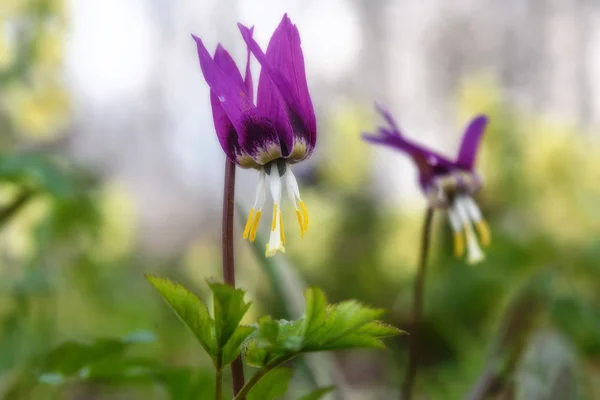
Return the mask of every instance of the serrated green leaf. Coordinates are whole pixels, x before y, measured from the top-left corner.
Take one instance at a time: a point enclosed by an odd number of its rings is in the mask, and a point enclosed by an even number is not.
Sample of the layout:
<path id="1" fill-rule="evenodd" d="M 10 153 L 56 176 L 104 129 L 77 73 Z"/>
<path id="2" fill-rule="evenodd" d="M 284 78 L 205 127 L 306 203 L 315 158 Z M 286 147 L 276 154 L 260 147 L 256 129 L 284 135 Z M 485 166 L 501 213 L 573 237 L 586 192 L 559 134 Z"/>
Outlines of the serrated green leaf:
<path id="1" fill-rule="evenodd" d="M 214 303 L 214 319 L 217 343 L 219 348 L 223 347 L 234 333 L 243 317 L 249 308 L 251 304 L 244 301 L 244 291 L 240 289 L 236 289 L 228 285 L 214 282 L 208 282 L 213 293 Z"/>
<path id="2" fill-rule="evenodd" d="M 260 318 L 258 322 L 261 333 L 261 338 L 269 343 L 276 343 L 278 339 L 280 331 L 280 325 L 277 321 L 273 321 L 269 315 L 264 317 Z"/>
<path id="3" fill-rule="evenodd" d="M 305 302 L 306 306 L 305 313 L 305 336 L 311 336 L 314 330 L 324 324 L 327 315 L 326 310 L 327 304 L 327 300 L 325 295 L 321 289 L 312 287 L 305 290 Z"/>
<path id="4" fill-rule="evenodd" d="M 345 335 L 354 332 L 366 324 L 375 320 L 381 316 L 384 312 L 383 310 L 375 309 L 365 306 L 354 300 L 350 300 L 334 305 L 330 305 L 326 307 L 326 317 L 324 322 L 320 325 L 313 328 L 310 333 L 305 335 L 305 341 L 307 346 L 319 346 L 328 342 L 332 342 Z"/>
<path id="5" fill-rule="evenodd" d="M 269 359 L 270 351 L 264 347 L 259 345 L 257 338 L 253 338 L 246 343 L 243 349 L 244 355 L 244 361 L 249 365 L 255 367 L 260 368 L 267 364 Z"/>
<path id="6" fill-rule="evenodd" d="M 185 324 L 192 332 L 216 364 L 216 360 L 218 349 L 215 331 L 215 322 L 210 316 L 206 305 L 195 295 L 182 286 L 167 279 L 147 275 L 146 277 Z"/>
<path id="7" fill-rule="evenodd" d="M 357 334 L 347 334 L 334 340 L 323 343 L 313 347 L 308 347 L 306 351 L 322 351 L 337 350 L 357 348 L 367 348 L 384 349 L 385 346 L 381 340 L 372 336 Z"/>
<path id="8" fill-rule="evenodd" d="M 318 400 L 320 399 L 327 394 L 335 390 L 335 386 L 329 386 L 327 387 L 319 388 L 304 396 L 303 396 L 297 400 Z"/>
<path id="9" fill-rule="evenodd" d="M 295 321 L 290 321 L 282 320 L 274 321 L 269 318 L 262 318 L 257 330 L 250 340 L 248 341 L 244 350 L 245 360 L 249 365 L 261 367 L 274 360 L 279 357 L 297 353 L 302 351 L 303 347 L 303 331 L 304 327 L 303 320 Z"/>
<path id="10" fill-rule="evenodd" d="M 284 395 L 285 395 L 290 380 L 292 376 L 292 370 L 288 368 L 278 368 L 271 371 L 266 375 L 249 391 L 247 397 L 246 395 L 247 400 L 273 400 Z"/>
<path id="11" fill-rule="evenodd" d="M 368 307 L 356 301 L 352 300 L 332 305 L 327 305 L 323 292 L 318 289 L 312 288 L 306 291 L 307 301 L 307 318 L 294 321 L 274 321 L 268 317 L 262 318 L 259 322 L 257 331 L 249 340 L 245 348 L 245 360 L 251 365 L 261 367 L 280 358 L 289 358 L 301 353 L 354 348 L 382 348 L 386 347 L 380 339 L 402 333 L 399 329 L 383 323 L 377 319 L 383 314 L 384 310 Z M 310 317 L 311 323 L 307 322 Z"/>
<path id="12" fill-rule="evenodd" d="M 406 332 L 388 324 L 386 324 L 380 321 L 372 321 L 367 323 L 356 331 L 361 334 L 367 334 L 379 338 L 383 338 L 395 336 Z"/>
<path id="13" fill-rule="evenodd" d="M 247 326 L 238 326 L 232 335 L 223 348 L 221 365 L 224 367 L 230 363 L 240 354 L 241 350 L 241 346 L 248 336 L 254 332 L 255 328 Z"/>

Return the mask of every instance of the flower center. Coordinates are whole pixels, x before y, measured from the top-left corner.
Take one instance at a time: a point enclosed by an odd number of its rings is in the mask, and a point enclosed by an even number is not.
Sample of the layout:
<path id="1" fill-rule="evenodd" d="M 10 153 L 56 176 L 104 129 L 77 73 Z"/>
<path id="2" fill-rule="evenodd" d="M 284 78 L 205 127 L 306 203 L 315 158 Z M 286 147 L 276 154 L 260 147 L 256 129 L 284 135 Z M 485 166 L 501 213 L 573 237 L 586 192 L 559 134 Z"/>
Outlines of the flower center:
<path id="1" fill-rule="evenodd" d="M 290 168 L 283 159 L 278 159 L 266 164 L 260 172 L 259 179 L 257 186 L 256 197 L 254 205 L 250 211 L 245 228 L 242 236 L 252 242 L 255 240 L 257 230 L 262 214 L 262 210 L 268 189 L 273 199 L 273 213 L 271 223 L 271 231 L 269 241 L 266 246 L 266 256 L 269 257 L 274 255 L 278 251 L 285 252 L 285 237 L 281 205 L 281 201 L 283 186 L 285 184 L 288 196 L 295 209 L 302 237 L 303 237 L 308 227 L 309 218 L 307 210 L 303 201 L 301 200 L 297 181 Z"/>
<path id="2" fill-rule="evenodd" d="M 446 208 L 451 205 L 455 196 L 465 193 L 471 195 L 475 194 L 481 187 L 481 182 L 478 176 L 472 172 L 464 171 L 454 171 L 447 174 L 436 177 L 433 180 L 427 194 L 428 200 L 433 207 L 438 208 Z"/>

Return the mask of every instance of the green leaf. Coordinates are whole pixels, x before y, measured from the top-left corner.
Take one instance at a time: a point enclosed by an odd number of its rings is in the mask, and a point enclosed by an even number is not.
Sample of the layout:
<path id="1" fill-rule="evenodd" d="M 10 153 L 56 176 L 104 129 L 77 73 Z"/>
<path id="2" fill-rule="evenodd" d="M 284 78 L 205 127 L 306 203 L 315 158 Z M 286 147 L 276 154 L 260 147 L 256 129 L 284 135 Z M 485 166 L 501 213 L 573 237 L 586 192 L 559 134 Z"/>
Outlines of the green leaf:
<path id="1" fill-rule="evenodd" d="M 327 300 L 323 291 L 317 288 L 308 288 L 305 292 L 305 302 L 306 306 L 305 313 L 305 336 L 311 336 L 314 330 L 323 325 L 324 325 L 327 314 L 326 313 Z"/>
<path id="2" fill-rule="evenodd" d="M 290 358 L 301 353 L 341 349 L 364 348 L 384 348 L 383 338 L 400 334 L 401 330 L 376 320 L 383 314 L 383 310 L 371 308 L 352 300 L 328 306 L 325 297 L 321 289 L 311 288 L 306 291 L 306 317 L 296 321 L 274 321 L 269 317 L 262 318 L 259 322 L 257 331 L 249 340 L 245 348 L 245 359 L 248 364 L 261 367 L 280 358 Z"/>
<path id="3" fill-rule="evenodd" d="M 248 336 L 254 332 L 255 328 L 247 326 L 238 326 L 223 348 L 221 364 L 223 368 L 237 358 L 241 351 L 241 346 Z"/>
<path id="4" fill-rule="evenodd" d="M 290 380 L 292 376 L 292 370 L 288 368 L 278 368 L 271 371 L 266 375 L 249 391 L 247 397 L 246 395 L 247 400 L 272 400 L 285 395 Z"/>
<path id="5" fill-rule="evenodd" d="M 274 321 L 268 316 L 260 319 L 257 330 L 251 338 L 246 344 L 245 351 L 245 362 L 252 366 L 261 367 L 276 359 L 288 355 L 302 352 L 304 337 L 303 338 L 304 320 L 292 321 L 280 320 Z"/>
<path id="6" fill-rule="evenodd" d="M 212 290 L 214 298 L 214 321 L 216 334 L 217 344 L 219 348 L 224 347 L 238 327 L 241 320 L 249 308 L 251 304 L 244 301 L 244 291 L 240 289 L 236 289 L 228 285 L 214 282 L 209 282 L 210 289 Z"/>
<path id="7" fill-rule="evenodd" d="M 320 399 L 327 394 L 335 390 L 335 386 L 329 386 L 327 387 L 319 388 L 304 396 L 298 399 L 299 400 L 318 400 Z"/>
<path id="8" fill-rule="evenodd" d="M 218 351 L 217 339 L 215 333 L 215 322 L 211 317 L 205 304 L 195 295 L 182 286 L 167 279 L 147 275 L 146 277 L 165 300 L 196 337 L 202 346 L 212 358 L 215 365 L 219 362 L 216 359 Z"/>

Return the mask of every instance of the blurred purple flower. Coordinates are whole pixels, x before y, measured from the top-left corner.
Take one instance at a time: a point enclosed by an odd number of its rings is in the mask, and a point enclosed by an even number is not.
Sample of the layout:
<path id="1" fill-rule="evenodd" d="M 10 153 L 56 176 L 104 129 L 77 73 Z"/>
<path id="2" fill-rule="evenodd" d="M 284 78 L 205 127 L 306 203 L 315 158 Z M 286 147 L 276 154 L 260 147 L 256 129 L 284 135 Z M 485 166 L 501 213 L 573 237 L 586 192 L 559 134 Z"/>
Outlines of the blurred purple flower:
<path id="1" fill-rule="evenodd" d="M 366 141 L 377 144 L 381 144 L 407 153 L 414 160 L 419 172 L 419 184 L 431 207 L 446 209 L 454 235 L 454 252 L 457 257 L 461 257 L 465 250 L 465 236 L 468 253 L 468 263 L 476 263 L 483 260 L 484 256 L 478 244 L 472 225 L 476 226 L 481 243 L 485 246 L 489 245 L 491 238 L 489 227 L 482 217 L 480 209 L 472 197 L 482 186 L 480 178 L 473 169 L 480 141 L 488 121 L 487 116 L 479 115 L 472 119 L 465 131 L 457 158 L 453 161 L 411 141 L 403 136 L 394 120 L 389 112 L 381 107 L 376 107 L 387 123 L 388 127 L 380 127 L 376 133 L 364 133 L 363 137 Z"/>
<path id="2" fill-rule="evenodd" d="M 289 166 L 306 159 L 312 154 L 316 143 L 316 119 L 306 80 L 304 61 L 298 29 L 285 14 L 270 40 L 265 54 L 253 38 L 253 29 L 237 24 L 248 49 L 244 79 L 229 53 L 219 44 L 212 58 L 199 37 L 192 35 L 196 42 L 201 69 L 205 79 L 210 88 L 210 96 L 216 132 L 220 143 L 227 157 L 242 168 L 253 168 L 260 171 L 255 202 L 242 235 L 254 242 L 267 190 L 270 189 L 274 204 L 270 238 L 266 251 L 267 256 L 272 256 L 279 250 L 284 252 L 285 237 L 282 219 L 281 203 L 282 187 L 285 183 L 290 200 L 295 208 L 302 236 L 308 228 L 308 213 L 299 193 L 297 181 Z M 256 104 L 253 99 L 253 86 L 250 68 L 250 54 L 254 55 L 261 65 Z"/>

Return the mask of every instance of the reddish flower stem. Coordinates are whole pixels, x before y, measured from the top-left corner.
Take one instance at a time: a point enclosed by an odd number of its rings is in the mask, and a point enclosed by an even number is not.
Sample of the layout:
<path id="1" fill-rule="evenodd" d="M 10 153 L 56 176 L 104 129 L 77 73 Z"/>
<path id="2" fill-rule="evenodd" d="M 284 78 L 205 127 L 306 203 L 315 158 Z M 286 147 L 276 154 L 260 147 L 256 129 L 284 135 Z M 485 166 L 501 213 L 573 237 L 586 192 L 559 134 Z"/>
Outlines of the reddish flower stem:
<path id="1" fill-rule="evenodd" d="M 413 390 L 418 368 L 418 358 L 421 320 L 422 318 L 426 271 L 428 254 L 430 245 L 431 230 L 434 211 L 431 207 L 428 207 L 425 217 L 422 234 L 421 243 L 421 248 L 419 260 L 419 266 L 414 284 L 413 302 L 412 319 L 410 327 L 410 336 L 408 362 L 403 385 L 401 391 L 401 400 L 412 400 Z"/>
<path id="2" fill-rule="evenodd" d="M 223 274 L 225 283 L 235 287 L 234 247 L 233 238 L 234 209 L 235 193 L 235 171 L 236 165 L 226 157 L 224 185 L 222 224 L 222 244 Z M 241 357 L 237 357 L 231 365 L 232 377 L 232 383 L 234 395 L 237 395 L 244 385 L 244 372 Z"/>

